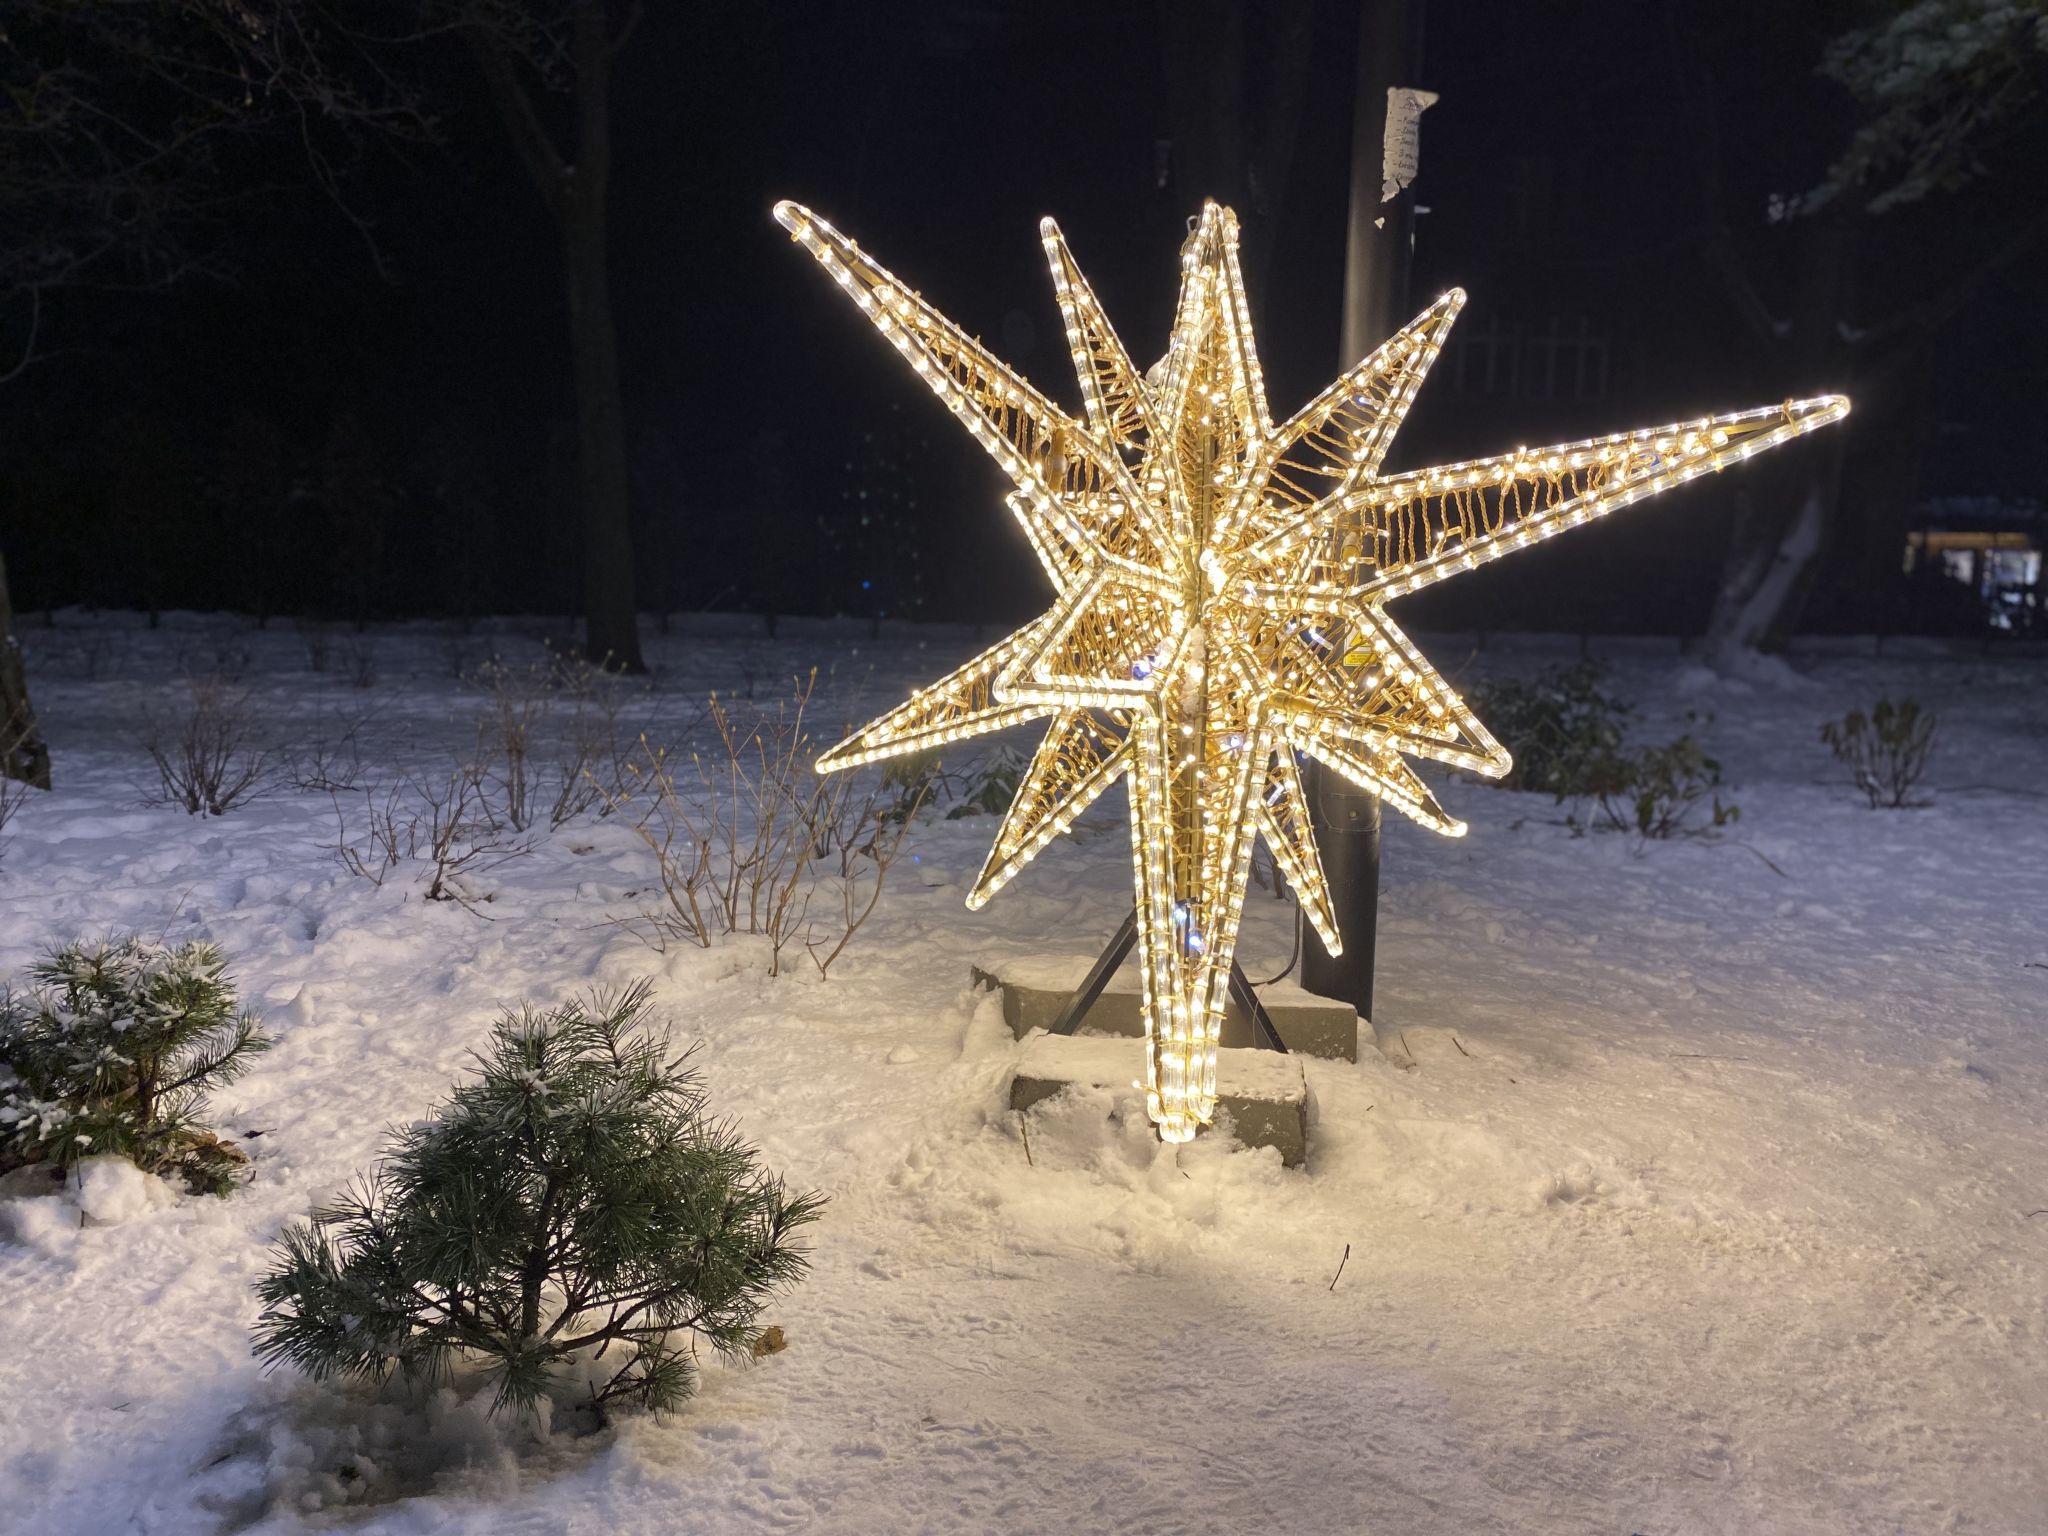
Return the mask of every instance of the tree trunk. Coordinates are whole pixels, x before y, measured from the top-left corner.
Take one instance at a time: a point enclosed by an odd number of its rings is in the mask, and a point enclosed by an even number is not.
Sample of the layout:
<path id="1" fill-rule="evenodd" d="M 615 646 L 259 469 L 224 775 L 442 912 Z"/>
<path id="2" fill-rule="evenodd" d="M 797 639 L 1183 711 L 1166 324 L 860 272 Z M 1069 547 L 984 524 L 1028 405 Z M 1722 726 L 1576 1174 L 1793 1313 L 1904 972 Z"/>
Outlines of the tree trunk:
<path id="1" fill-rule="evenodd" d="M 578 421 L 578 477 L 583 549 L 583 584 L 588 659 L 609 669 L 638 673 L 645 670 L 638 634 L 623 409 L 606 270 L 606 239 L 602 207 L 587 214 L 578 206 L 563 223 L 563 240 Z"/>
<path id="2" fill-rule="evenodd" d="M 4 558 L 0 554 L 0 776 L 16 779 L 47 791 L 51 786 L 49 750 L 30 705 L 21 650 L 13 632 L 13 615 Z"/>
<path id="3" fill-rule="evenodd" d="M 609 296 L 607 223 L 610 150 L 609 82 L 614 48 L 605 0 L 577 0 L 572 20 L 578 159 L 565 168 L 565 194 L 557 204 L 563 242 L 579 431 L 578 440 L 587 656 L 609 670 L 645 672 L 637 629 L 629 489 L 615 331 Z"/>
<path id="4" fill-rule="evenodd" d="M 587 659 L 616 671 L 644 672 L 637 627 L 629 488 L 615 330 L 609 299 L 607 221 L 610 140 L 609 91 L 611 63 L 638 13 L 614 37 L 606 0 L 572 0 L 567 46 L 573 66 L 574 153 L 566 156 L 557 148 L 521 74 L 519 61 L 487 10 L 474 15 L 466 37 L 488 84 L 506 130 L 555 221 L 561 238 L 578 421 L 578 471 Z"/>
<path id="5" fill-rule="evenodd" d="M 1810 575 L 1827 544 L 1827 530 L 1833 521 L 1840 476 L 1839 454 L 1828 453 L 1829 463 L 1813 465 L 1803 477 L 1803 489 L 1795 510 L 1771 543 L 1754 542 L 1727 566 L 1706 639 L 1707 664 L 1723 672 L 1743 671 L 1757 653 L 1781 646 L 1787 636 L 1788 616 L 1796 616 L 1795 603 L 1803 603 Z M 1759 522 L 1752 498 L 1743 491 L 1737 529 Z"/>
<path id="6" fill-rule="evenodd" d="M 1844 428 L 1805 448 L 1807 466 L 1797 482 L 1797 495 L 1771 508 L 1759 507 L 1745 492 L 1704 643 L 1711 666 L 1736 670 L 1757 651 L 1782 645 L 1797 624 L 1820 565 L 1833 543 L 1842 480 Z M 1847 217 L 1822 215 L 1805 223 L 1799 255 L 1797 300 L 1790 324 L 1790 349 L 1801 387 L 1847 389 L 1847 356 L 1839 338 L 1849 309 L 1856 251 L 1856 227 Z"/>

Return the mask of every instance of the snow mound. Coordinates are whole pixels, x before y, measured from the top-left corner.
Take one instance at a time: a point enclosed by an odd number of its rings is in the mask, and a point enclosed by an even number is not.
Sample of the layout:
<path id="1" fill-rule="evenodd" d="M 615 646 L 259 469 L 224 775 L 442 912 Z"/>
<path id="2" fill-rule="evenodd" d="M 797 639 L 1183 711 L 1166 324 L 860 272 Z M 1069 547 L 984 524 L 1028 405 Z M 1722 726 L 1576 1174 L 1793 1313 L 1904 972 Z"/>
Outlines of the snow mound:
<path id="1" fill-rule="evenodd" d="M 161 1179 L 144 1172 L 123 1156 L 104 1154 L 84 1158 L 58 1182 L 40 1165 L 10 1174 L 10 1188 L 0 1189 L 0 1203 L 0 1228 L 13 1243 L 49 1254 L 67 1250 L 80 1228 L 117 1226 L 178 1203 L 178 1193 Z"/>

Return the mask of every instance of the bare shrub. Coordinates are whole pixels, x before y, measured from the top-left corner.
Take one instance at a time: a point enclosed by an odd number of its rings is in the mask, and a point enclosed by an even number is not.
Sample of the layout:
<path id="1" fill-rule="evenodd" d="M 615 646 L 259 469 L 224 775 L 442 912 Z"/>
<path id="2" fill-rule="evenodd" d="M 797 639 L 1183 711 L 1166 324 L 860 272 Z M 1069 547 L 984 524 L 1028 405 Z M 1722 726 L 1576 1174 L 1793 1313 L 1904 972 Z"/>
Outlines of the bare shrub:
<path id="1" fill-rule="evenodd" d="M 643 912 L 643 935 L 659 949 L 675 942 L 707 947 L 720 935 L 745 934 L 768 938 L 771 976 L 780 973 L 785 953 L 799 945 L 825 975 L 875 909 L 888 870 L 899 856 L 925 789 L 917 788 L 906 804 L 898 789 L 844 775 L 819 776 L 804 716 L 817 679 L 814 671 L 776 712 L 743 722 L 715 695 L 708 710 L 716 745 L 686 754 L 651 742 L 643 735 L 606 804 L 629 818 L 656 858 L 663 905 Z"/>
<path id="2" fill-rule="evenodd" d="M 479 877 L 532 850 L 531 841 L 505 835 L 506 824 L 493 805 L 485 777 L 474 763 L 457 763 L 438 770 L 409 773 L 399 784 L 362 792 L 360 808 L 353 811 L 341 795 L 334 796 L 338 828 L 334 852 L 345 869 L 381 888 L 392 873 L 408 863 L 420 868 L 425 901 L 451 901 L 478 915 L 478 904 L 491 902 L 495 896 L 477 887 Z"/>
<path id="3" fill-rule="evenodd" d="M 82 654 L 83 667 L 86 678 L 91 681 L 100 681 L 110 674 L 110 664 L 119 658 L 120 647 L 116 644 L 116 637 L 104 634 L 96 634 L 86 645 Z"/>
<path id="4" fill-rule="evenodd" d="M 4 773 L 0 773 L 0 856 L 5 854 L 4 835 L 7 827 L 27 799 L 29 792 L 28 785 Z M 0 760 L 4 760 L 5 753 L 0 753 Z"/>
<path id="5" fill-rule="evenodd" d="M 620 680 L 571 658 L 552 656 L 520 670 L 495 659 L 476 670 L 469 680 L 488 694 L 489 702 L 480 723 L 480 760 L 489 762 L 494 805 L 511 829 L 522 832 L 543 818 L 555 829 L 591 810 L 608 811 L 608 794 L 617 787 L 624 759 L 619 722 L 625 700 Z"/>
<path id="6" fill-rule="evenodd" d="M 213 672 L 229 681 L 239 683 L 248 672 L 252 660 L 246 646 L 222 640 L 215 645 L 213 655 Z"/>
<path id="7" fill-rule="evenodd" d="M 288 783 L 302 792 L 334 793 L 356 788 L 365 770 L 359 738 L 360 729 L 369 717 L 366 713 L 354 713 L 331 722 L 323 717 L 313 728 L 310 739 L 302 746 L 287 750 L 283 767 Z"/>
<path id="8" fill-rule="evenodd" d="M 417 847 L 417 816 L 407 814 L 403 784 L 378 791 L 364 790 L 361 809 L 352 827 L 349 804 L 340 791 L 334 794 L 333 801 L 338 826 L 334 852 L 345 869 L 380 889 L 392 871 L 413 855 Z"/>
<path id="9" fill-rule="evenodd" d="M 357 634 L 344 642 L 343 653 L 345 673 L 352 687 L 365 690 L 374 687 L 378 680 L 375 644 L 366 638 Z"/>
<path id="10" fill-rule="evenodd" d="M 151 803 L 178 804 L 190 814 L 222 815 L 260 790 L 267 776 L 269 754 L 256 744 L 245 693 L 232 689 L 214 675 L 189 681 L 190 706 L 167 718 L 152 715 L 146 719 L 144 745 L 159 774 L 159 791 L 150 796 Z"/>
<path id="11" fill-rule="evenodd" d="M 322 621 L 305 618 L 294 620 L 296 631 L 305 650 L 309 669 L 316 673 L 325 673 L 331 659 L 332 629 Z"/>

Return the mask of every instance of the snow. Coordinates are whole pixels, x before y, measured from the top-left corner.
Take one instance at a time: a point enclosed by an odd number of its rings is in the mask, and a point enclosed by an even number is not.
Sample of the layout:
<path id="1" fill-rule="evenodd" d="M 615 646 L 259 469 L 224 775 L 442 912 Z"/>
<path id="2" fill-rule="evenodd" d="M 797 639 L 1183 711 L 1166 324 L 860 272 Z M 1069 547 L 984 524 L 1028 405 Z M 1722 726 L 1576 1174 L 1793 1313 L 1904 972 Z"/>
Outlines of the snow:
<path id="1" fill-rule="evenodd" d="M 1825 656 L 1734 683 L 1646 652 L 1619 660 L 1614 683 L 1668 736 L 1701 711 L 1743 817 L 1721 842 L 1572 838 L 1549 801 L 1432 775 L 1471 835 L 1454 843 L 1389 820 L 1379 955 L 1379 1036 L 1404 1055 L 1302 1061 L 1318 1116 L 1304 1170 L 1211 1138 L 1172 1152 L 1083 1092 L 1032 1110 L 1030 1164 L 1005 1089 L 1020 1050 L 968 963 L 1093 953 L 1130 900 L 1118 795 L 977 915 L 961 907 L 992 830 L 987 817 L 924 824 L 870 924 L 822 982 L 802 963 L 773 980 L 753 943 L 654 952 L 625 927 L 650 876 L 646 851 L 616 822 L 580 820 L 479 880 L 491 901 L 425 904 L 405 870 L 376 888 L 339 867 L 330 798 L 280 788 L 218 820 L 143 805 L 142 716 L 172 703 L 187 673 L 228 665 L 278 744 L 304 747 L 356 715 L 370 780 L 463 750 L 485 702 L 455 676 L 494 647 L 519 664 L 541 652 L 515 625 L 465 638 L 422 625 L 374 632 L 376 686 L 314 671 L 293 633 L 174 615 L 162 630 L 69 614 L 24 636 L 61 783 L 10 826 L 0 858 L 0 974 L 15 974 L 45 941 L 121 933 L 216 941 L 280 1045 L 216 1102 L 217 1122 L 253 1156 L 253 1182 L 231 1199 L 145 1198 L 95 1170 L 117 1224 L 81 1224 L 64 1196 L 9 1201 L 0 1262 L 0 1526 L 26 1532 L 521 1532 L 1209 1530 L 1452 1532 L 2025 1532 L 2048 1506 L 2048 1215 L 2048 1084 L 2048 674 L 2037 662 Z M 770 1166 L 830 1195 L 807 1282 L 772 1309 L 790 1347 L 748 1368 L 707 1367 L 701 1396 L 669 1422 L 509 1424 L 458 1387 L 424 1400 L 260 1374 L 246 1340 L 269 1239 L 371 1163 L 385 1129 L 427 1114 L 504 1006 L 644 978 Z M 626 718 L 673 729 L 711 689 L 770 698 L 784 676 L 821 665 L 824 720 L 865 718 L 970 650 L 964 634 L 861 639 L 812 626 L 772 641 L 733 635 L 655 640 L 656 681 Z M 1815 739 L 1821 718 L 1910 691 L 1944 715 L 1928 810 L 1872 813 Z M 1290 949 L 1282 905 L 1254 892 L 1244 929 L 1247 969 L 1270 975 Z M 1464 673 L 1537 664 L 1487 650 Z"/>
<path id="2" fill-rule="evenodd" d="M 1014 1063 L 1019 1076 L 1050 1082 L 1063 1082 L 1113 1090 L 1132 1101 L 1136 1115 L 1142 1116 L 1143 1093 L 1132 1066 L 1134 1055 L 1131 1039 L 1107 1035 L 1066 1037 L 1033 1032 Z M 1299 1057 L 1263 1050 L 1226 1048 L 1218 1053 L 1219 1095 L 1300 1104 L 1306 1091 Z"/>

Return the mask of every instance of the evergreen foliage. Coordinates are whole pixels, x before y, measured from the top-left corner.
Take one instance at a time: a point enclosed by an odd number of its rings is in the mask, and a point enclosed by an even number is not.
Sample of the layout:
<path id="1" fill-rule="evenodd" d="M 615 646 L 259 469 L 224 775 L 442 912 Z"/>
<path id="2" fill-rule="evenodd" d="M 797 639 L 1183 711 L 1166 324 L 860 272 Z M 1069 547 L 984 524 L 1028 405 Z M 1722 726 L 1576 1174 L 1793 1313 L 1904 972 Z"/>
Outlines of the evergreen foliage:
<path id="1" fill-rule="evenodd" d="M 958 802 L 946 813 L 949 820 L 984 814 L 1000 815 L 1008 810 L 1017 793 L 1029 764 L 1008 747 L 998 747 L 985 762 L 966 776 L 958 794 Z"/>
<path id="2" fill-rule="evenodd" d="M 1602 822 L 1613 831 L 1632 831 L 1644 839 L 1668 839 L 1688 830 L 1687 823 L 1702 801 L 1710 801 L 1710 831 L 1739 821 L 1739 806 L 1719 796 L 1724 783 L 1720 762 L 1706 752 L 1690 730 L 1667 745 L 1616 753 L 1601 774 L 1602 786 L 1593 792 Z M 1586 824 L 1575 814 L 1569 823 L 1581 832 Z"/>
<path id="3" fill-rule="evenodd" d="M 88 1154 L 121 1154 L 149 1173 L 181 1175 L 192 1191 L 227 1194 L 246 1158 L 211 1132 L 203 1118 L 209 1093 L 247 1071 L 252 1059 L 275 1043 L 251 1014 L 237 1011 L 236 993 L 218 947 L 197 942 L 178 948 L 131 938 L 96 946 L 71 945 L 51 951 L 29 971 L 35 988 L 28 996 L 0 996 L 0 1168 L 49 1160 L 66 1168 Z"/>
<path id="4" fill-rule="evenodd" d="M 1549 793 L 1556 803 L 1579 802 L 1566 823 L 1578 834 L 1597 826 L 1650 839 L 1666 839 L 1684 833 L 1693 814 L 1706 801 L 1711 831 L 1739 820 L 1739 806 L 1721 799 L 1722 767 L 1690 730 L 1664 746 L 1632 747 L 1625 744 L 1627 726 L 1635 712 L 1629 704 L 1607 691 L 1607 665 L 1589 658 L 1568 667 L 1548 669 L 1529 682 L 1507 679 L 1477 684 L 1470 693 L 1473 706 L 1515 756 L 1514 768 L 1501 782 L 1502 787 Z"/>
<path id="5" fill-rule="evenodd" d="M 669 1412 L 694 1391 L 696 1340 L 734 1357 L 756 1350 L 762 1306 L 801 1275 L 807 1259 L 790 1237 L 820 1213 L 822 1197 L 789 1194 L 726 1123 L 706 1120 L 700 1081 L 647 1019 L 646 985 L 539 1014 L 527 1008 L 499 1022 L 475 1072 L 429 1122 L 396 1133 L 387 1159 L 334 1207 L 282 1233 L 276 1265 L 260 1283 L 255 1349 L 270 1365 L 288 1363 L 314 1376 L 441 1382 L 459 1362 L 481 1365 L 497 1380 L 497 1407 L 531 1408 L 548 1392 L 581 1386 L 598 1410 L 615 1402 Z"/>
<path id="6" fill-rule="evenodd" d="M 1533 680 L 1499 679 L 1477 683 L 1469 693 L 1472 708 L 1514 755 L 1514 765 L 1500 787 L 1552 794 L 1557 800 L 1615 792 L 1621 787 L 1617 774 L 1626 724 L 1633 714 L 1628 704 L 1606 691 L 1608 667 L 1590 658 L 1570 666 L 1548 668 Z"/>

